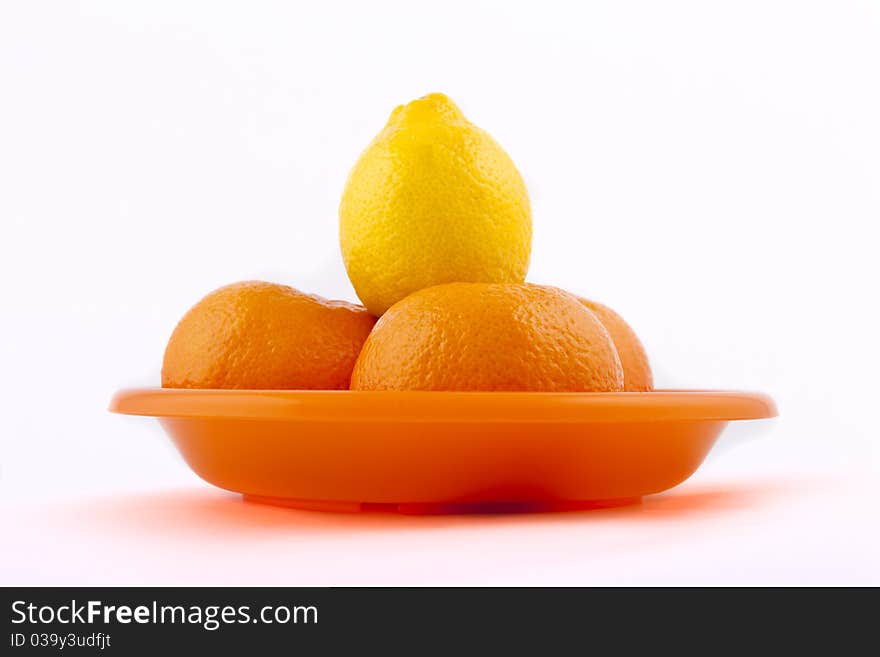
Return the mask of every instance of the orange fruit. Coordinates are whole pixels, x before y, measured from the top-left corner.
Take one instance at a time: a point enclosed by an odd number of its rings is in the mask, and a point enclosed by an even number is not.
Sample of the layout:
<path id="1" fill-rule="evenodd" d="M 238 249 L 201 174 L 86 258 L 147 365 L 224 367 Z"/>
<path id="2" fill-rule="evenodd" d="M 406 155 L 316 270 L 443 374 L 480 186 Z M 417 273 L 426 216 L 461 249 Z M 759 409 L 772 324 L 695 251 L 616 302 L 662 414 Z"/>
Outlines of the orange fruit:
<path id="1" fill-rule="evenodd" d="M 162 370 L 162 386 L 170 388 L 299 389 L 348 389 L 352 368 L 375 320 L 363 307 L 306 294 L 287 286 L 257 281 L 248 281 L 225 286 L 209 294 L 195 305 L 177 325 L 167 345 Z"/>
<path id="2" fill-rule="evenodd" d="M 352 375 L 352 390 L 382 390 L 622 391 L 623 371 L 614 345 L 605 327 L 576 297 L 558 289 L 526 284 L 452 283 L 422 289 L 397 302 L 379 319 L 361 351 Z"/>
<path id="3" fill-rule="evenodd" d="M 645 349 L 635 332 L 621 316 L 609 307 L 593 301 L 578 297 L 598 318 L 606 328 L 616 347 L 624 373 L 624 390 L 631 392 L 649 391 L 653 389 L 653 376 Z"/>

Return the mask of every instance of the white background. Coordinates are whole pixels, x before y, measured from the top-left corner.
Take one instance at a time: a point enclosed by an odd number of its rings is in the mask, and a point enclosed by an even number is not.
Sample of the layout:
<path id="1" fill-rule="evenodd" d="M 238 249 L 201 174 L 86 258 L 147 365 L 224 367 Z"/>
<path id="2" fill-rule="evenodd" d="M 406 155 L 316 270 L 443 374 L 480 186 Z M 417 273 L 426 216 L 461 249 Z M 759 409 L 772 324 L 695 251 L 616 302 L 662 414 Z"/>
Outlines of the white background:
<path id="1" fill-rule="evenodd" d="M 0 7 L 0 394 L 0 491 L 4 523 L 0 583 L 559 584 L 624 583 L 879 583 L 877 518 L 878 224 L 880 217 L 880 4 L 869 2 L 662 2 L 519 3 L 470 1 L 435 3 L 4 2 Z M 338 253 L 336 211 L 347 170 L 396 105 L 432 91 L 444 91 L 508 150 L 527 181 L 533 203 L 534 239 L 530 278 L 604 301 L 629 319 L 649 349 L 659 387 L 758 389 L 774 395 L 782 417 L 727 433 L 705 467 L 687 484 L 632 511 L 438 519 L 339 517 L 249 506 L 196 480 L 151 420 L 114 416 L 104 411 L 114 389 L 157 384 L 164 344 L 181 313 L 212 288 L 241 279 L 263 278 L 334 298 L 355 299 Z"/>

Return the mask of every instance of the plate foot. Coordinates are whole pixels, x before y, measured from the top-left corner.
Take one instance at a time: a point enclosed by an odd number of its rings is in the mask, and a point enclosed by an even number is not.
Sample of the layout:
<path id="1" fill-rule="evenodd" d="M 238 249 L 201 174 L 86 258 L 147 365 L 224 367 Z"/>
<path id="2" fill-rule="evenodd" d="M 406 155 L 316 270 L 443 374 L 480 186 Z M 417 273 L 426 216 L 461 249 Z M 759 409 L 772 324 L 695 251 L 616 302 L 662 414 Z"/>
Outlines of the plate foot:
<path id="1" fill-rule="evenodd" d="M 360 513 L 364 512 L 395 513 L 411 515 L 472 514 L 537 513 L 591 510 L 632 505 L 641 503 L 641 497 L 600 500 L 579 501 L 573 500 L 519 502 L 424 503 L 383 503 L 296 499 L 244 494 L 243 497 L 246 502 L 271 505 L 303 510 L 337 513 Z"/>

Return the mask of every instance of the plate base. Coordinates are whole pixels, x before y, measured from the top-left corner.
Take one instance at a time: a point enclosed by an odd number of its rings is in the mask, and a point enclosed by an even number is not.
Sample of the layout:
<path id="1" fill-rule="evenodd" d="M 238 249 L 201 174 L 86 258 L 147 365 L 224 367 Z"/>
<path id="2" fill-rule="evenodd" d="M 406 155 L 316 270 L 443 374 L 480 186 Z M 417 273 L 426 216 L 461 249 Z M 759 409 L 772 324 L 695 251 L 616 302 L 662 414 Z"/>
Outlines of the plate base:
<path id="1" fill-rule="evenodd" d="M 244 494 L 243 497 L 246 502 L 291 508 L 300 510 L 319 511 L 335 513 L 352 513 L 375 512 L 396 513 L 410 515 L 469 514 L 529 513 L 538 513 L 591 510 L 641 504 L 642 497 L 583 501 L 573 500 L 521 502 L 433 503 L 382 503 L 297 499 Z"/>

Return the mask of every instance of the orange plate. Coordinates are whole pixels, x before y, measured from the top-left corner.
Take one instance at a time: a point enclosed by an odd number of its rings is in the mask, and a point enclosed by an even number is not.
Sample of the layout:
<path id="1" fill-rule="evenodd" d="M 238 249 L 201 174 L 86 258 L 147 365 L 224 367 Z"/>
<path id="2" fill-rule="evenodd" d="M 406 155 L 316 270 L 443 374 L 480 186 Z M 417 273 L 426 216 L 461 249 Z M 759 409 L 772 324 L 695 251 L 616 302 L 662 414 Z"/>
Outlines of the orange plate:
<path id="1" fill-rule="evenodd" d="M 578 508 L 622 503 L 671 488 L 688 478 L 700 465 L 728 421 L 775 417 L 774 401 L 762 394 L 714 391 L 660 391 L 644 393 L 419 392 L 287 391 L 143 389 L 121 391 L 112 398 L 111 412 L 158 417 L 187 463 L 201 477 L 216 486 L 245 494 L 246 499 L 301 508 L 346 511 L 385 509 L 417 513 L 486 509 Z"/>

